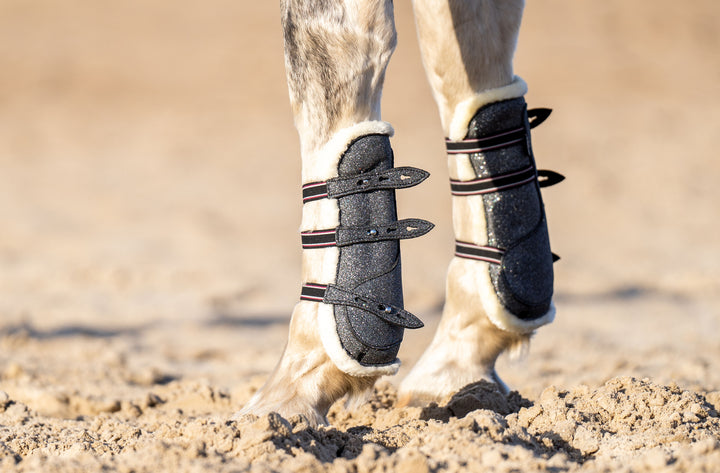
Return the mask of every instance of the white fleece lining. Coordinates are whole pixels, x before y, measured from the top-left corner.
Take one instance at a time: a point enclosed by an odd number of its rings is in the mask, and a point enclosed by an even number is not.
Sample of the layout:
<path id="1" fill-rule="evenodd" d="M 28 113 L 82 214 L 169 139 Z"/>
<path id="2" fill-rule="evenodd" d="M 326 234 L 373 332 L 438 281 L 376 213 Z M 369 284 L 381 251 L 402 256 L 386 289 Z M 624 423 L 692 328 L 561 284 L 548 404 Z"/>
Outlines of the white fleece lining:
<path id="1" fill-rule="evenodd" d="M 519 318 L 504 308 L 497 296 L 495 289 L 490 278 L 489 263 L 475 260 L 465 260 L 469 263 L 478 266 L 477 270 L 473 271 L 476 275 L 484 310 L 492 323 L 503 330 L 519 333 L 529 333 L 544 325 L 551 323 L 554 319 L 555 313 L 555 307 L 552 302 L 547 313 L 538 318 L 530 320 L 524 320 Z"/>
<path id="2" fill-rule="evenodd" d="M 308 202 L 303 205 L 302 218 L 300 231 L 307 231 L 333 229 L 339 226 L 339 207 L 336 199 L 319 199 L 319 200 Z"/>
<path id="3" fill-rule="evenodd" d="M 310 250 L 304 250 L 302 254 L 302 279 L 303 283 L 331 284 L 335 283 L 338 262 L 339 258 L 339 249 L 336 247 L 322 248 Z"/>
<path id="4" fill-rule="evenodd" d="M 353 376 L 357 376 L 361 377 L 368 376 L 392 375 L 396 373 L 400 366 L 399 358 L 389 365 L 375 366 L 364 366 L 354 359 L 343 349 L 337 333 L 335 320 L 333 306 L 329 304 L 317 303 L 318 305 L 318 324 L 320 337 L 327 354 L 337 367 L 342 371 Z"/>
<path id="5" fill-rule="evenodd" d="M 338 175 L 339 160 L 352 141 L 362 136 L 373 134 L 392 136 L 394 132 L 389 123 L 378 121 L 369 121 L 357 124 L 339 131 L 324 145 L 320 149 L 303 156 L 302 171 L 302 184 L 325 181 Z M 342 371 L 353 376 L 378 376 L 396 374 L 401 362 L 397 359 L 391 364 L 379 366 L 365 366 L 352 358 L 342 347 L 337 331 L 334 315 L 333 305 L 302 300 L 299 304 L 315 304 L 320 337 L 326 352 L 335 365 Z M 335 282 L 339 256 L 339 248 L 322 248 L 303 251 L 303 282 L 330 284 Z M 334 228 L 339 225 L 339 207 L 336 199 L 322 199 L 303 204 L 301 231 L 317 230 Z"/>
<path id="6" fill-rule="evenodd" d="M 504 100 L 521 97 L 527 93 L 528 87 L 524 80 L 515 75 L 513 82 L 506 86 L 488 90 L 479 93 L 459 103 L 455 108 L 448 132 L 448 137 L 450 140 L 457 141 L 464 139 L 467 133 L 469 123 L 477 112 L 479 108 L 488 104 Z"/>
<path id="7" fill-rule="evenodd" d="M 456 257 L 462 264 L 463 273 L 474 276 L 467 279 L 476 285 L 471 290 L 480 294 L 483 307 L 490 320 L 498 327 L 504 330 L 523 333 L 530 332 L 541 326 L 552 322 L 555 311 L 554 304 L 546 314 L 539 318 L 529 321 L 522 320 L 505 309 L 497 296 L 489 274 L 489 263 L 481 261 Z M 487 244 L 487 235 L 482 196 L 453 196 L 453 211 L 454 231 L 457 239 L 482 246 Z"/>
<path id="8" fill-rule="evenodd" d="M 329 141 L 317 150 L 309 152 L 302 157 L 302 184 L 320 182 L 337 176 L 339 162 L 342 155 L 347 149 L 349 144 L 359 137 L 371 134 L 380 134 L 392 137 L 395 132 L 389 123 L 380 121 L 365 121 L 345 128 L 335 133 Z"/>

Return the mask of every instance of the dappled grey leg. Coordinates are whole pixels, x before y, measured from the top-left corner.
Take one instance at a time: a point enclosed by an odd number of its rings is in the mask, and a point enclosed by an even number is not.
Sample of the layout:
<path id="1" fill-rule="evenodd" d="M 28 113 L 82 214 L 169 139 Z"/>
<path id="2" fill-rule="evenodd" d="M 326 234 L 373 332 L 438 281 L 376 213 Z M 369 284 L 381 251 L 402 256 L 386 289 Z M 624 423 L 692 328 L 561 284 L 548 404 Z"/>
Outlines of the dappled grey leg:
<path id="1" fill-rule="evenodd" d="M 396 43 L 392 2 L 379 0 L 351 1 L 311 1 L 285 0 L 281 3 L 287 77 L 291 104 L 300 139 L 302 158 L 303 208 L 301 234 L 303 249 L 301 300 L 293 311 L 287 348 L 270 379 L 242 411 L 253 413 L 305 414 L 316 422 L 322 422 L 331 403 L 346 394 L 356 395 L 370 388 L 379 376 L 395 373 L 400 363 L 396 356 L 405 328 L 417 328 L 423 324 L 403 308 L 399 240 L 424 235 L 433 225 L 416 219 L 397 220 L 394 190 L 419 184 L 428 174 L 413 168 L 394 168 L 394 159 L 389 139 L 393 132 L 390 124 L 380 121 L 380 97 L 386 67 Z"/>

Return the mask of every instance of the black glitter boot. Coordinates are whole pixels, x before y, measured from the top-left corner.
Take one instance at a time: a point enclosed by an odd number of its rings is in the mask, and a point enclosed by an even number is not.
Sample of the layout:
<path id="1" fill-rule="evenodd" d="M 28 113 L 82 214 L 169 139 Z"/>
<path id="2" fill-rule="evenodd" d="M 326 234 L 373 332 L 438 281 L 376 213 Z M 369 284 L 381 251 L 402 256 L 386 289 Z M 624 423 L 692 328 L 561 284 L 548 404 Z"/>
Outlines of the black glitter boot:
<path id="1" fill-rule="evenodd" d="M 447 150 L 451 159 L 469 159 L 475 178 L 467 180 L 451 179 L 452 194 L 458 198 L 481 199 L 485 224 L 484 235 L 476 234 L 474 241 L 456 241 L 456 256 L 487 263 L 487 269 L 495 298 L 485 297 L 483 302 L 488 315 L 495 322 L 514 317 L 517 327 L 536 327 L 552 319 L 553 263 L 556 257 L 551 253 L 545 213 L 539 188 L 559 182 L 564 177 L 552 171 L 537 171 L 531 145 L 530 130 L 545 120 L 550 113 L 548 109 L 527 110 L 524 98 L 520 97 L 488 104 L 480 108 L 470 122 L 465 140 L 459 141 L 447 141 Z"/>
<path id="2" fill-rule="evenodd" d="M 337 252 L 337 264 L 331 281 L 305 281 L 300 299 L 310 302 L 320 302 L 319 315 L 321 338 L 330 357 L 341 370 L 354 375 L 386 374 L 399 366 L 397 355 L 405 328 L 422 328 L 422 322 L 404 309 L 402 289 L 399 240 L 421 236 L 432 229 L 432 223 L 418 219 L 397 220 L 394 189 L 415 186 L 429 175 L 424 171 L 414 168 L 393 168 L 393 154 L 388 136 L 384 134 L 368 134 L 352 140 L 340 157 L 335 177 L 319 182 L 309 182 L 303 186 L 304 203 L 308 205 L 327 199 L 336 200 L 339 225 L 331 229 L 315 229 L 302 232 L 303 249 L 311 252 L 333 250 Z"/>

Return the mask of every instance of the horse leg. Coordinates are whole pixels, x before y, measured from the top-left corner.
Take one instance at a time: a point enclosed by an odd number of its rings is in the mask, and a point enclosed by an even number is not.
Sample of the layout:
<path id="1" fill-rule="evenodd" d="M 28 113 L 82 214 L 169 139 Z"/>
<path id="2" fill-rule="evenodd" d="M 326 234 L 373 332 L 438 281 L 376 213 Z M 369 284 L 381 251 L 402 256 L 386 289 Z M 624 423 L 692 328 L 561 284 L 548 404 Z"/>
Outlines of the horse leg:
<path id="1" fill-rule="evenodd" d="M 313 424 L 324 423 L 330 405 L 345 394 L 356 395 L 369 390 L 379 376 L 395 373 L 399 365 L 396 356 L 404 329 L 423 325 L 403 309 L 398 239 L 416 237 L 429 230 L 432 224 L 417 220 L 397 222 L 394 189 L 420 183 L 427 174 L 414 168 L 393 168 L 393 157 L 389 142 L 393 129 L 380 119 L 380 98 L 386 67 L 396 44 L 392 0 L 333 0 L 329 1 L 283 0 L 281 4 L 287 78 L 293 114 L 301 142 L 303 194 L 301 234 L 303 245 L 301 301 L 296 305 L 291 318 L 287 347 L 269 380 L 240 412 L 259 414 L 275 411 L 283 415 L 304 414 Z"/>
<path id="2" fill-rule="evenodd" d="M 552 263 L 544 217 L 529 139 L 529 124 L 523 96 L 526 91 L 526 84 L 513 74 L 512 60 L 523 10 L 524 0 L 413 0 L 416 22 L 425 69 L 437 103 L 448 142 L 448 164 L 452 187 L 453 222 L 456 241 L 456 254 L 449 266 L 443 315 L 433 341 L 400 386 L 400 398 L 403 403 L 437 401 L 472 382 L 485 379 L 507 389 L 495 372 L 495 360 L 504 350 L 526 346 L 533 331 L 552 320 Z M 513 185 L 506 190 L 498 190 L 497 179 L 507 175 Z M 525 169 L 525 184 L 512 176 Z"/>

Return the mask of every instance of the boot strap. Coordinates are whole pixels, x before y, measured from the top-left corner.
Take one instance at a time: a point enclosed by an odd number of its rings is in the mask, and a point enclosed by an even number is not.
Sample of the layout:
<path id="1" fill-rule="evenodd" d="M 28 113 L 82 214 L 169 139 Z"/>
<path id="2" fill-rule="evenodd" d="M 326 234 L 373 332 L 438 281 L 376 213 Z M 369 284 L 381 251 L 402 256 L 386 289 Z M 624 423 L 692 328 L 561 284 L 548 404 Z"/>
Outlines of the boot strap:
<path id="1" fill-rule="evenodd" d="M 453 141 L 446 138 L 446 144 L 447 154 L 465 154 L 485 152 L 517 144 L 526 141 L 528 129 L 524 127 L 520 127 L 509 130 L 505 130 L 495 134 L 477 138 L 471 138 L 458 141 Z M 529 129 L 535 128 L 546 120 L 550 115 L 553 110 L 546 108 L 536 108 L 527 111 Z"/>
<path id="2" fill-rule="evenodd" d="M 420 219 L 409 218 L 390 223 L 358 227 L 338 227 L 334 229 L 301 232 L 302 249 L 326 248 L 335 246 L 341 247 L 359 243 L 367 243 L 381 241 L 417 238 L 429 232 L 435 226 L 430 222 Z"/>
<path id="3" fill-rule="evenodd" d="M 463 258 L 477 260 L 497 264 L 502 264 L 502 258 L 505 253 L 504 249 L 494 247 L 479 245 L 467 242 L 456 240 L 455 243 L 455 256 Z M 561 258 L 556 253 L 552 253 L 553 262 L 557 262 Z"/>
<path id="4" fill-rule="evenodd" d="M 451 179 L 451 194 L 457 196 L 461 196 L 480 195 L 509 189 L 523 185 L 536 180 L 541 188 L 554 185 L 566 179 L 562 174 L 548 170 L 537 170 L 531 165 L 526 168 L 499 175 L 466 181 L 463 181 Z"/>
<path id="5" fill-rule="evenodd" d="M 451 179 L 451 194 L 455 196 L 465 196 L 480 195 L 507 190 L 536 181 L 541 189 L 562 182 L 565 178 L 562 174 L 549 170 L 537 170 L 532 159 L 532 164 L 525 168 L 498 175 L 465 181 Z M 447 151 L 449 155 L 476 153 L 507 147 L 525 141 L 528 130 L 524 126 L 484 137 L 457 141 L 446 140 Z M 454 256 L 497 264 L 502 264 L 502 259 L 506 250 L 498 248 L 473 244 L 468 242 L 456 241 Z M 535 108 L 527 111 L 529 129 L 535 128 L 546 120 L 553 110 L 546 108 Z M 552 252 L 553 263 L 561 258 Z"/>
<path id="6" fill-rule="evenodd" d="M 316 182 L 302 185 L 303 204 L 325 198 L 336 198 L 359 193 L 387 189 L 399 189 L 412 187 L 424 181 L 430 174 L 426 171 L 412 167 L 400 167 L 378 172 L 370 172 L 348 177 L 336 177 L 323 182 Z"/>
<path id="7" fill-rule="evenodd" d="M 349 290 L 340 288 L 332 284 L 327 285 L 312 283 L 307 283 L 302 286 L 300 299 L 303 300 L 338 305 L 352 306 L 367 311 L 391 324 L 411 329 L 420 328 L 424 326 L 423 322 L 411 313 L 401 308 L 380 302 L 364 296 L 355 293 Z"/>

